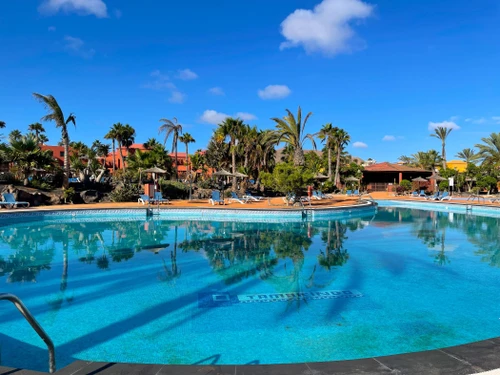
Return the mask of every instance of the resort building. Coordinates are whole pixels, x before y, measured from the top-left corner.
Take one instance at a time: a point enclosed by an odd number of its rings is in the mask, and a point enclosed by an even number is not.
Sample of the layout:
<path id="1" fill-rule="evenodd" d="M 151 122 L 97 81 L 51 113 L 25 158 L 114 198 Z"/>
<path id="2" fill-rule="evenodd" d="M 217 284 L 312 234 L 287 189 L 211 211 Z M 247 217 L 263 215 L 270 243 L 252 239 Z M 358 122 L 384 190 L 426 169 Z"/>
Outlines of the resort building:
<path id="1" fill-rule="evenodd" d="M 447 168 L 453 169 L 459 172 L 465 172 L 467 168 L 467 164 L 465 161 L 457 160 L 451 160 L 446 162 L 447 166 Z"/>
<path id="2" fill-rule="evenodd" d="M 404 179 L 411 181 L 413 179 L 419 177 L 425 178 L 432 175 L 432 171 L 386 162 L 383 162 L 370 165 L 364 168 L 362 183 L 366 185 L 369 192 L 378 191 L 393 191 L 393 187 L 398 184 Z"/>

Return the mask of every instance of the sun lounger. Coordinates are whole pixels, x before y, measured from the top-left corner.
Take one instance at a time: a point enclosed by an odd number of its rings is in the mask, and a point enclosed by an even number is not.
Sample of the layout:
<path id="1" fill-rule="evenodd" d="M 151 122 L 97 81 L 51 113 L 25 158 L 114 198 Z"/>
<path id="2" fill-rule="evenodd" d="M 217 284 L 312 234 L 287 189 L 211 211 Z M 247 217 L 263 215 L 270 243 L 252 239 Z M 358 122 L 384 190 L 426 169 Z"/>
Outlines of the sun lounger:
<path id="1" fill-rule="evenodd" d="M 451 195 L 446 191 L 444 192 L 443 193 L 440 198 L 437 198 L 441 201 L 445 201 L 446 200 L 450 201 L 451 199 Z"/>
<path id="2" fill-rule="evenodd" d="M 1 203 L 7 205 L 8 208 L 18 208 L 19 205 L 24 206 L 27 208 L 30 206 L 29 202 L 20 201 L 16 201 L 16 200 L 13 194 L 9 193 L 3 193 L 2 195 L 4 200 L 5 201 Z"/>
<path id="3" fill-rule="evenodd" d="M 321 200 L 323 199 L 318 192 L 319 191 L 314 190 L 312 196 L 312 198 L 317 200 Z"/>
<path id="4" fill-rule="evenodd" d="M 439 191 L 437 192 L 431 196 L 427 197 L 426 196 L 426 200 L 439 200 L 440 196 L 440 192 Z"/>
<path id="5" fill-rule="evenodd" d="M 318 194 L 321 198 L 325 199 L 329 199 L 333 198 L 333 195 L 331 194 L 325 194 L 320 190 L 318 190 Z"/>
<path id="6" fill-rule="evenodd" d="M 235 192 L 231 192 L 231 197 L 228 199 L 232 202 L 237 202 L 243 204 L 245 204 L 249 201 L 246 199 L 239 198 Z"/>
<path id="7" fill-rule="evenodd" d="M 160 192 L 155 192 L 154 197 L 154 199 L 155 203 L 164 204 L 162 203 L 169 204 L 171 203 L 169 199 L 167 198 L 163 198 L 162 193 Z"/>
<path id="8" fill-rule="evenodd" d="M 347 196 L 351 196 L 352 194 L 352 190 L 347 190 L 346 193 Z"/>
<path id="9" fill-rule="evenodd" d="M 147 203 L 151 203 L 151 198 L 147 195 L 143 195 L 145 194 L 141 195 L 140 196 L 138 199 L 138 203 L 142 203 L 144 205 Z"/>
<path id="10" fill-rule="evenodd" d="M 243 199 L 247 199 L 247 201 L 259 201 L 263 200 L 263 197 L 257 196 L 253 196 L 248 190 L 247 192 L 246 190 L 245 195 L 243 195 Z"/>
<path id="11" fill-rule="evenodd" d="M 360 195 L 359 190 L 354 190 L 353 195 L 358 196 Z"/>
<path id="12" fill-rule="evenodd" d="M 212 196 L 209 200 L 209 203 L 213 204 L 211 205 L 220 204 L 225 204 L 224 199 L 221 199 L 219 191 L 212 191 Z"/>

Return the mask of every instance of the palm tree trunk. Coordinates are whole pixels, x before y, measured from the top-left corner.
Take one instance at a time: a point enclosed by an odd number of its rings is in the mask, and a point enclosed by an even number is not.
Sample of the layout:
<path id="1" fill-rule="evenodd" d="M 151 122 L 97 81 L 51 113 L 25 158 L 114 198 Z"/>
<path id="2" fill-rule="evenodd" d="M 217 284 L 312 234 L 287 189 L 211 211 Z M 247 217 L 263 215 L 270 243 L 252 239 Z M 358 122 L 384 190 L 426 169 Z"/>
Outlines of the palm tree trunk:
<path id="1" fill-rule="evenodd" d="M 233 176 L 236 172 L 236 149 L 235 140 L 231 140 L 231 144 L 232 164 L 232 170 Z M 233 177 L 232 180 L 232 190 L 235 191 L 236 191 L 237 187 L 237 181 L 236 177 Z"/>
<path id="2" fill-rule="evenodd" d="M 122 147 L 120 145 L 119 148 L 119 152 L 122 165 L 122 170 L 125 171 L 125 165 L 122 151 Z"/>
<path id="3" fill-rule="evenodd" d="M 331 156 L 331 148 L 329 144 L 329 138 L 327 142 L 328 148 L 328 171 L 329 181 L 332 181 L 332 176 L 331 163 L 332 165 Z"/>
<path id="4" fill-rule="evenodd" d="M 294 155 L 293 159 L 295 167 L 296 166 L 303 166 L 305 163 L 305 158 L 303 150 L 301 146 L 297 146 L 294 151 Z"/>
<path id="5" fill-rule="evenodd" d="M 340 157 L 340 147 L 341 146 L 337 145 L 337 156 L 336 160 L 335 177 L 335 185 L 336 185 L 338 189 L 340 184 L 339 177 Z"/>
<path id="6" fill-rule="evenodd" d="M 443 165 L 443 169 L 446 170 L 446 156 L 445 147 L 445 143 L 443 140 L 442 145 L 442 151 Z"/>
<path id="7" fill-rule="evenodd" d="M 64 155 L 64 169 L 63 182 L 63 186 L 65 189 L 69 188 L 69 176 L 70 172 L 69 153 L 69 138 L 67 132 L 65 128 L 63 128 L 63 132 L 62 139 L 63 137 Z"/>
<path id="8" fill-rule="evenodd" d="M 113 153 L 113 172 L 117 171 L 116 170 L 115 161 L 115 140 L 113 137 L 112 141 Z"/>

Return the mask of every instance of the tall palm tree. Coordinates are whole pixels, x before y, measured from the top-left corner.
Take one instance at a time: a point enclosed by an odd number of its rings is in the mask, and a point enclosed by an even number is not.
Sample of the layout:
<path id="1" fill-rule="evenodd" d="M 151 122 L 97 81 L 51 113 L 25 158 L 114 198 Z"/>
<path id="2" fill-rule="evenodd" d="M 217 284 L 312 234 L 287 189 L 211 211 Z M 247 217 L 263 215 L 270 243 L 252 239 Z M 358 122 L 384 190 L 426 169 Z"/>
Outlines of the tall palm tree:
<path id="1" fill-rule="evenodd" d="M 189 147 L 189 143 L 194 143 L 195 141 L 195 139 L 188 133 L 184 133 L 184 135 L 180 136 L 179 139 L 180 142 L 185 144 L 186 148 L 186 154 L 187 168 L 186 168 L 188 176 L 190 176 L 190 166 Z"/>
<path id="2" fill-rule="evenodd" d="M 125 124 L 120 128 L 119 135 L 120 152 L 122 160 L 123 168 L 124 172 L 126 170 L 126 166 L 124 160 L 123 161 L 122 147 L 125 147 L 127 152 L 127 157 L 131 156 L 130 155 L 130 147 L 133 143 L 135 140 L 135 135 L 136 133 L 134 128 L 128 124 Z"/>
<path id="3" fill-rule="evenodd" d="M 485 144 L 478 144 L 474 145 L 479 149 L 478 157 L 482 159 L 484 163 L 495 166 L 500 166 L 500 133 L 491 133 L 489 138 L 482 138 L 481 141 Z"/>
<path id="4" fill-rule="evenodd" d="M 144 148 L 148 150 L 152 150 L 152 149 L 161 144 L 154 138 L 149 138 L 143 145 Z"/>
<path id="5" fill-rule="evenodd" d="M 103 168 L 105 168 L 106 160 L 107 157 L 110 151 L 110 146 L 111 145 L 102 143 L 98 140 L 95 140 L 92 145 L 91 148 L 96 154 L 98 156 L 102 158 L 103 160 Z"/>
<path id="6" fill-rule="evenodd" d="M 294 150 L 294 166 L 304 166 L 305 162 L 305 158 L 303 148 L 304 143 L 306 139 L 310 139 L 315 150 L 316 146 L 313 135 L 309 134 L 304 135 L 307 121 L 312 114 L 310 111 L 306 116 L 302 123 L 302 115 L 301 108 L 299 105 L 296 119 L 290 110 L 286 109 L 287 115 L 282 118 L 284 119 L 274 118 L 270 119 L 276 122 L 276 133 L 277 139 L 276 143 L 284 142 L 292 146 Z"/>
<path id="7" fill-rule="evenodd" d="M 0 121 L 0 128 L 5 128 L 6 126 L 6 122 L 4 121 Z"/>
<path id="8" fill-rule="evenodd" d="M 12 130 L 9 134 L 9 139 L 13 139 L 21 137 L 22 135 L 21 131 L 17 129 Z"/>
<path id="9" fill-rule="evenodd" d="M 118 124 L 121 125 L 120 123 L 115 123 L 104 137 L 104 138 L 112 141 L 112 152 L 113 158 L 112 163 L 113 173 L 116 169 L 116 160 L 115 155 L 117 136 L 117 131 L 119 128 Z M 123 161 L 122 159 L 122 163 L 123 165 Z"/>
<path id="10" fill-rule="evenodd" d="M 54 121 L 57 128 L 61 128 L 62 139 L 64 148 L 64 172 L 63 187 L 68 189 L 69 185 L 68 179 L 70 173 L 69 154 L 69 142 L 70 142 L 67 124 L 71 122 L 76 126 L 76 116 L 72 113 L 65 119 L 63 112 L 55 98 L 51 95 L 42 95 L 37 93 L 33 93 L 34 98 L 42 103 L 48 111 L 48 114 L 41 118 L 42 122 Z"/>
<path id="11" fill-rule="evenodd" d="M 230 140 L 230 149 L 231 157 L 232 173 L 235 174 L 236 172 L 236 149 L 238 142 L 241 137 L 244 127 L 243 120 L 238 118 L 236 119 L 228 117 L 219 126 L 217 132 L 224 137 L 228 136 Z M 235 190 L 237 189 L 237 178 L 233 176 L 232 181 L 232 189 Z"/>
<path id="12" fill-rule="evenodd" d="M 158 120 L 163 123 L 159 128 L 159 134 L 165 131 L 164 145 L 165 145 L 169 136 L 172 135 L 173 138 L 172 143 L 172 152 L 174 152 L 175 166 L 175 177 L 178 181 L 178 164 L 177 145 L 180 133 L 182 135 L 182 125 L 178 123 L 177 117 L 176 119 L 174 116 L 173 121 L 165 118 Z"/>
<path id="13" fill-rule="evenodd" d="M 334 180 L 337 187 L 339 187 L 340 183 L 340 177 L 339 173 L 341 161 L 341 156 L 344 149 L 350 142 L 350 137 L 348 133 L 343 129 L 337 128 L 333 135 L 333 142 L 335 146 L 337 154 L 336 157 L 336 161 L 335 176 Z"/>
<path id="14" fill-rule="evenodd" d="M 36 142 L 38 143 L 40 138 L 40 134 L 45 132 L 45 130 L 42 124 L 37 122 L 37 123 L 30 124 L 27 129 L 35 134 Z"/>
<path id="15" fill-rule="evenodd" d="M 318 138 L 324 142 L 326 142 L 326 145 L 328 153 L 328 173 L 329 179 L 331 182 L 333 177 L 332 170 L 332 160 L 331 151 L 332 153 L 334 135 L 338 129 L 337 127 L 333 127 L 331 123 L 326 123 L 322 128 L 317 134 Z"/>
<path id="16" fill-rule="evenodd" d="M 441 153 L 443 169 L 446 169 L 446 153 L 445 149 L 447 136 L 451 133 L 452 129 L 450 128 L 442 127 L 438 127 L 434 129 L 435 133 L 430 135 L 432 137 L 440 139 L 442 143 L 442 155 Z"/>
<path id="17" fill-rule="evenodd" d="M 43 145 L 47 144 L 49 140 L 47 136 L 44 134 L 40 134 L 38 138 L 39 143 Z"/>
<path id="18" fill-rule="evenodd" d="M 398 158 L 399 161 L 406 165 L 409 165 L 413 164 L 413 159 L 411 157 L 404 155 L 403 155 Z"/>

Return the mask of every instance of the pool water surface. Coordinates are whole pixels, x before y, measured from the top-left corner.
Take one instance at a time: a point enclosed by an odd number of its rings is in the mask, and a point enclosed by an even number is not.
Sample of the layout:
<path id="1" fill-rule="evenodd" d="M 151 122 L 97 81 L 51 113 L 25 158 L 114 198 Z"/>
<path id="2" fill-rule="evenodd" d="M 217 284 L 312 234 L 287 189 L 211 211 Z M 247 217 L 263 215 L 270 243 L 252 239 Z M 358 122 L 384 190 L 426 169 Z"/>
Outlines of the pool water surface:
<path id="1" fill-rule="evenodd" d="M 380 207 L 377 213 L 351 219 L 276 223 L 260 223 L 211 221 L 115 218 L 85 222 L 74 218 L 17 222 L 13 220 L 0 222 L 0 290 L 19 296 L 55 342 L 58 369 L 76 360 L 168 364 L 270 364 L 355 359 L 440 348 L 500 336 L 500 313 L 498 292 L 500 285 L 500 226 L 497 218 L 403 208 Z M 0 306 L 0 345 L 1 365 L 47 371 L 47 353 L 45 345 L 10 303 L 4 301 Z"/>

